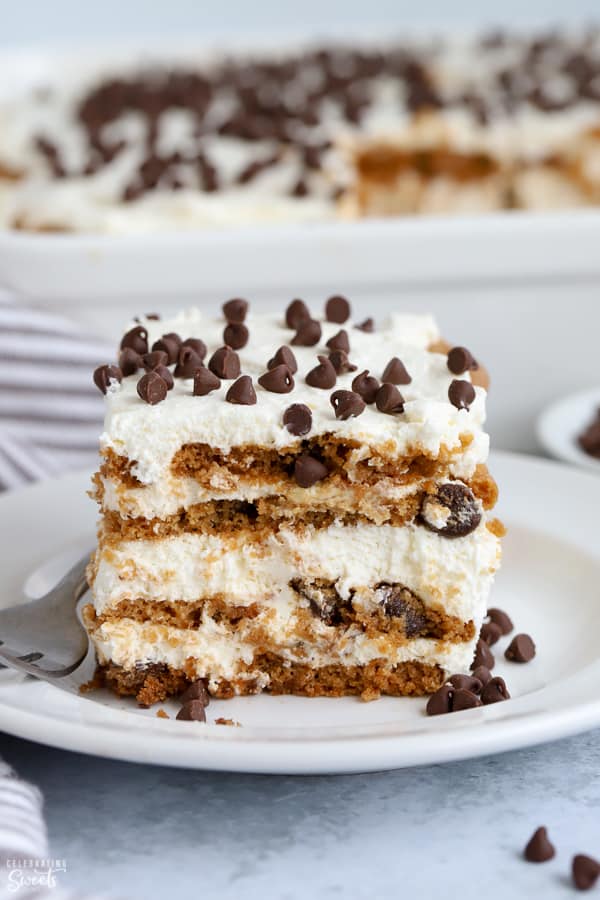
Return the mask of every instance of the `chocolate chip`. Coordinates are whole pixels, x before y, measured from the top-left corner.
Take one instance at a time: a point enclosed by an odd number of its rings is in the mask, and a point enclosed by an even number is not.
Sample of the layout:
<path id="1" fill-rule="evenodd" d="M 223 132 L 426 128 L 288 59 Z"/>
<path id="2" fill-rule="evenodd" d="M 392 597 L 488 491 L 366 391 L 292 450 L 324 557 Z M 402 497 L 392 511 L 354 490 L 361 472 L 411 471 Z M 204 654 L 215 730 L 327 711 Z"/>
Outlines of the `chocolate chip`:
<path id="1" fill-rule="evenodd" d="M 203 361 L 206 355 L 207 349 L 205 343 L 201 339 L 197 338 L 188 338 L 181 343 L 181 347 L 188 347 L 192 349 L 197 355 Z M 167 336 L 171 338 L 171 335 Z"/>
<path id="2" fill-rule="evenodd" d="M 351 308 L 347 299 L 340 295 L 335 295 L 328 299 L 325 306 L 325 314 L 327 321 L 342 324 L 349 319 L 351 312 Z M 333 349 L 347 349 L 343 347 Z"/>
<path id="3" fill-rule="evenodd" d="M 481 639 L 485 641 L 489 646 L 493 646 L 499 640 L 502 635 L 500 628 L 492 622 L 482 624 L 480 634 Z"/>
<path id="4" fill-rule="evenodd" d="M 478 639 L 474 657 L 471 667 L 471 671 L 474 672 L 478 667 L 482 666 L 489 670 L 493 669 L 495 665 L 495 659 L 488 645 L 480 639 Z"/>
<path id="5" fill-rule="evenodd" d="M 321 337 L 321 324 L 315 320 L 310 319 L 306 319 L 300 322 L 296 333 L 291 342 L 292 345 L 303 346 L 313 346 L 317 344 Z"/>
<path id="6" fill-rule="evenodd" d="M 336 373 L 334 367 L 327 357 L 318 355 L 319 365 L 308 372 L 305 379 L 307 384 L 313 387 L 323 389 L 330 389 L 336 384 Z"/>
<path id="7" fill-rule="evenodd" d="M 295 197 L 300 198 L 304 197 L 308 195 L 309 191 L 308 185 L 304 179 L 300 178 L 296 182 L 293 186 L 290 192 L 291 196 Z"/>
<path id="8" fill-rule="evenodd" d="M 355 327 L 360 330 L 366 333 L 373 333 L 375 329 L 374 323 L 373 319 L 369 317 L 365 319 L 362 323 L 356 325 Z"/>
<path id="9" fill-rule="evenodd" d="M 341 329 L 337 334 L 332 337 L 326 342 L 326 346 L 331 350 L 341 350 L 346 353 L 350 353 L 350 347 L 348 335 L 345 329 Z"/>
<path id="10" fill-rule="evenodd" d="M 152 370 L 157 374 L 164 380 L 167 386 L 167 390 L 171 390 L 174 386 L 174 381 L 173 376 L 171 372 L 167 366 L 163 365 L 158 365 Z"/>
<path id="11" fill-rule="evenodd" d="M 447 362 L 447 367 L 453 374 L 460 375 L 470 370 L 478 370 L 478 364 L 470 352 L 464 347 L 457 346 L 448 351 Z"/>
<path id="12" fill-rule="evenodd" d="M 194 699 L 185 703 L 177 714 L 176 720 L 206 722 L 205 706 L 201 699 Z"/>
<path id="13" fill-rule="evenodd" d="M 335 413 L 336 419 L 342 420 L 346 420 L 352 417 L 357 417 L 361 415 L 365 408 L 365 404 L 361 397 L 356 393 L 352 391 L 342 390 L 337 390 L 331 395 L 330 400 Z"/>
<path id="14" fill-rule="evenodd" d="M 578 890 L 588 890 L 594 886 L 600 874 L 600 864 L 594 859 L 586 855 L 578 854 L 573 857 L 572 866 L 572 875 L 574 884 Z"/>
<path id="15" fill-rule="evenodd" d="M 226 395 L 226 401 L 233 404 L 246 405 L 252 405 L 256 404 L 257 400 L 251 377 L 247 375 L 241 375 L 230 387 Z"/>
<path id="16" fill-rule="evenodd" d="M 492 677 L 491 673 L 488 668 L 484 665 L 479 665 L 472 669 L 473 677 L 477 678 L 481 683 L 483 687 L 490 681 Z"/>
<path id="17" fill-rule="evenodd" d="M 221 379 L 229 380 L 237 378 L 241 373 L 240 362 L 238 354 L 228 346 L 224 346 L 216 351 L 209 360 L 208 367 L 215 375 Z"/>
<path id="18" fill-rule="evenodd" d="M 481 522 L 481 512 L 478 502 L 470 488 L 460 482 L 449 482 L 439 485 L 435 494 L 428 494 L 424 497 L 419 515 L 419 520 L 429 530 L 448 538 L 454 538 L 466 536 L 475 530 Z"/>
<path id="19" fill-rule="evenodd" d="M 167 395 L 167 386 L 164 380 L 156 372 L 149 372 L 140 379 L 137 385 L 137 393 L 142 400 L 151 405 L 155 405 L 164 400 Z"/>
<path id="20" fill-rule="evenodd" d="M 356 371 L 357 367 L 349 361 L 347 353 L 342 350 L 333 350 L 329 355 L 329 359 L 333 366 L 337 374 L 341 374 Z"/>
<path id="21" fill-rule="evenodd" d="M 156 313 L 146 313 L 145 316 L 146 320 L 159 321 L 161 318 L 160 314 Z"/>
<path id="22" fill-rule="evenodd" d="M 430 716 L 451 713 L 454 694 L 454 690 L 452 686 L 444 683 L 429 699 L 426 706 L 426 714 Z"/>
<path id="23" fill-rule="evenodd" d="M 241 323 L 229 323 L 225 328 L 223 332 L 223 339 L 225 344 L 236 350 L 243 348 L 247 344 L 249 337 L 249 332 L 247 327 Z"/>
<path id="24" fill-rule="evenodd" d="M 524 850 L 524 858 L 530 862 L 539 863 L 552 859 L 555 855 L 555 848 L 549 840 L 546 827 L 542 826 L 537 828 L 528 842 Z"/>
<path id="25" fill-rule="evenodd" d="M 395 385 L 388 383 L 384 383 L 378 388 L 375 399 L 376 405 L 379 411 L 388 414 L 401 414 L 404 410 L 404 399 Z"/>
<path id="26" fill-rule="evenodd" d="M 412 380 L 401 360 L 394 356 L 388 363 L 384 370 L 382 377 L 382 382 L 396 385 L 401 384 L 403 385 L 411 383 Z"/>
<path id="27" fill-rule="evenodd" d="M 159 340 L 155 341 L 152 347 L 152 352 L 161 351 L 167 355 L 167 364 L 170 365 L 176 363 L 181 345 L 181 341 L 174 340 L 173 338 L 163 335 Z"/>
<path id="28" fill-rule="evenodd" d="M 93 376 L 94 383 L 103 394 L 106 394 L 111 381 L 116 381 L 121 383 L 123 375 L 120 368 L 112 365 L 102 365 L 95 369 Z"/>
<path id="29" fill-rule="evenodd" d="M 380 386 L 379 381 L 373 376 L 369 376 L 369 370 L 365 370 L 352 380 L 352 390 L 361 396 L 365 403 L 370 404 L 375 403 L 377 392 Z"/>
<path id="30" fill-rule="evenodd" d="M 297 362 L 294 353 L 289 347 L 284 345 L 277 350 L 273 358 L 268 361 L 267 366 L 268 369 L 272 369 L 279 365 L 286 365 L 292 374 L 296 373 L 298 369 Z"/>
<path id="31" fill-rule="evenodd" d="M 450 401 L 456 408 L 468 410 L 476 397 L 475 391 L 471 383 L 463 380 L 453 380 L 450 385 L 448 392 L 448 396 Z"/>
<path id="32" fill-rule="evenodd" d="M 536 654 L 536 650 L 535 643 L 528 634 L 522 633 L 514 637 L 505 651 L 505 659 L 520 663 L 526 663 L 532 660 Z"/>
<path id="33" fill-rule="evenodd" d="M 229 323 L 244 323 L 248 310 L 249 305 L 247 300 L 239 298 L 234 298 L 223 304 L 223 314 Z"/>
<path id="34" fill-rule="evenodd" d="M 308 433 L 312 426 L 312 414 L 310 409 L 304 404 L 293 404 L 285 410 L 283 417 L 283 424 L 292 435 L 299 436 L 304 435 Z"/>
<path id="35" fill-rule="evenodd" d="M 453 703 L 453 712 L 469 709 L 482 706 L 482 702 L 476 694 L 465 689 L 454 690 Z"/>
<path id="36" fill-rule="evenodd" d="M 142 326 L 135 326 L 124 335 L 120 344 L 120 349 L 129 348 L 142 355 L 148 352 L 148 334 L 146 329 Z"/>
<path id="37" fill-rule="evenodd" d="M 292 374 L 286 365 L 281 364 L 269 370 L 258 378 L 258 383 L 268 391 L 280 394 L 290 393 L 295 386 Z"/>
<path id="38" fill-rule="evenodd" d="M 201 701 L 205 707 L 209 705 L 210 701 L 210 696 L 207 687 L 207 682 L 203 679 L 199 679 L 190 684 L 184 693 L 180 696 L 179 700 L 181 704 L 185 704 L 191 701 L 196 700 Z"/>
<path id="39" fill-rule="evenodd" d="M 423 602 L 416 595 L 403 585 L 396 584 L 378 583 L 375 592 L 375 596 L 385 615 L 389 618 L 402 619 L 406 638 L 411 638 L 421 634 L 427 626 L 428 622 Z"/>
<path id="40" fill-rule="evenodd" d="M 294 469 L 294 477 L 297 483 L 300 487 L 307 488 L 326 478 L 329 473 L 325 465 L 319 460 L 307 454 L 303 454 L 295 460 Z"/>
<path id="41" fill-rule="evenodd" d="M 203 364 L 201 359 L 190 346 L 182 346 L 179 351 L 178 361 L 174 371 L 175 378 L 193 378 L 197 370 L 201 368 Z"/>
<path id="42" fill-rule="evenodd" d="M 166 366 L 168 363 L 168 355 L 165 351 L 159 350 L 153 350 L 153 351 L 145 354 L 142 358 L 143 365 L 146 371 L 151 371 L 160 366 Z"/>
<path id="43" fill-rule="evenodd" d="M 512 621 L 506 612 L 497 608 L 491 608 L 487 610 L 487 615 L 491 622 L 497 626 L 500 630 L 502 635 L 508 635 L 513 630 L 514 626 Z"/>
<path id="44" fill-rule="evenodd" d="M 195 371 L 194 377 L 193 396 L 205 396 L 220 387 L 221 383 L 218 377 L 209 369 L 204 366 L 202 366 Z"/>
<path id="45" fill-rule="evenodd" d="M 503 678 L 497 676 L 490 679 L 481 692 L 481 698 L 484 705 L 492 704 L 510 699 L 510 694 Z"/>
<path id="46" fill-rule="evenodd" d="M 126 347 L 120 351 L 118 362 L 123 375 L 124 376 L 128 376 L 136 373 L 142 366 L 142 357 L 130 347 Z"/>
<path id="47" fill-rule="evenodd" d="M 482 687 L 482 683 L 475 675 L 461 674 L 455 674 L 448 679 L 449 683 L 457 690 L 464 689 L 476 694 L 480 693 Z"/>
<path id="48" fill-rule="evenodd" d="M 294 299 L 287 307 L 285 315 L 285 319 L 287 327 L 293 329 L 297 329 L 302 322 L 311 319 L 310 313 L 305 303 L 300 299 Z"/>

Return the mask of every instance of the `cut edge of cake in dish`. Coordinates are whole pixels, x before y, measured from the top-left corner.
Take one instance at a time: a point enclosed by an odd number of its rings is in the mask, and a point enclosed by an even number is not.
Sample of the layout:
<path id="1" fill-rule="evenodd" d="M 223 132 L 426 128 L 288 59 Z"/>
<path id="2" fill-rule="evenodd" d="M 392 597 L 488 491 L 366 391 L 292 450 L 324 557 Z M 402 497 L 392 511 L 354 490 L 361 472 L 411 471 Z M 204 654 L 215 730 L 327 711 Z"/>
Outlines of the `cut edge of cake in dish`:
<path id="1" fill-rule="evenodd" d="M 101 512 L 97 548 L 88 571 L 93 600 L 84 609 L 84 620 L 98 656 L 97 681 L 146 705 L 182 691 L 191 682 L 205 678 L 210 693 L 221 698 L 264 691 L 319 696 L 423 695 L 435 691 L 449 674 L 470 669 L 500 553 L 501 522 L 491 517 L 498 490 L 486 467 L 488 440 L 484 428 L 487 375 L 466 348 L 445 346 L 431 316 L 393 315 L 378 328 L 371 320 L 352 322 L 349 301 L 338 295 L 327 300 L 324 315 L 315 316 L 297 299 L 279 314 L 253 314 L 243 299 L 228 301 L 216 317 L 192 309 L 166 321 L 151 316 L 135 321 L 122 340 L 117 363 L 97 368 L 93 379 L 106 396 L 106 419 L 101 441 L 102 463 L 93 484 Z"/>

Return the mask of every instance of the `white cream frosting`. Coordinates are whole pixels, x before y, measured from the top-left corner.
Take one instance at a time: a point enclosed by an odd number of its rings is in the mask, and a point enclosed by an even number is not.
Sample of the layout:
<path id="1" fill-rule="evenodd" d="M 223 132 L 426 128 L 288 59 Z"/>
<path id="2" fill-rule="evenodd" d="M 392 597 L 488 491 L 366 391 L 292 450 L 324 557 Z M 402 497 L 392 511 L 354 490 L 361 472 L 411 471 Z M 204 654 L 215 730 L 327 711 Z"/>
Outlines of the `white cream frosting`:
<path id="1" fill-rule="evenodd" d="M 457 377 L 447 369 L 446 356 L 426 350 L 440 336 L 431 316 L 393 314 L 386 323 L 379 323 L 374 333 L 363 333 L 349 322 L 342 325 L 321 321 L 323 335 L 317 347 L 292 347 L 298 363 L 294 391 L 283 395 L 266 391 L 256 381 L 279 346 L 290 343 L 295 332 L 286 327 L 282 317 L 249 314 L 246 322 L 251 336 L 246 347 L 239 351 L 242 372 L 253 377 L 258 402 L 251 406 L 232 405 L 223 399 L 232 382 L 223 381 L 220 389 L 204 397 L 194 397 L 192 379 L 178 379 L 164 401 L 154 406 L 146 405 L 137 395 L 138 374 L 124 379 L 119 389 L 109 392 L 101 447 L 136 462 L 132 471 L 143 485 L 151 485 L 162 510 L 172 508 L 173 479 L 168 468 L 177 449 L 188 443 L 204 443 L 227 454 L 232 448 L 248 444 L 277 449 L 296 445 L 302 438 L 292 436 L 282 424 L 283 413 L 290 404 L 304 403 L 312 410 L 312 427 L 308 437 L 334 433 L 337 437 L 353 439 L 376 452 L 378 447 L 388 456 L 402 456 L 417 448 L 435 458 L 443 448 L 456 452 L 450 471 L 457 477 L 469 477 L 477 464 L 486 461 L 489 441 L 482 428 L 485 417 L 485 391 L 477 386 L 475 399 L 469 411 L 456 409 L 448 400 L 448 388 L 454 378 L 471 379 L 468 373 Z M 379 379 L 390 358 L 399 356 L 412 378 L 411 384 L 399 386 L 406 402 L 404 414 L 387 416 L 370 404 L 360 416 L 343 421 L 336 419 L 329 399 L 333 390 L 350 388 L 354 376 L 366 368 Z M 200 337 L 208 347 L 207 359 L 223 343 L 224 318 L 208 316 L 194 308 L 168 321 L 141 320 L 148 330 L 150 345 L 164 333 L 175 331 L 183 338 Z M 347 330 L 351 346 L 350 359 L 358 367 L 356 372 L 338 376 L 335 388 L 326 391 L 305 384 L 306 373 L 317 364 L 317 354 L 327 353 L 325 342 L 342 328 Z M 189 484 L 182 484 L 181 496 L 189 498 Z M 467 447 L 461 446 L 461 437 L 471 438 Z M 115 497 L 109 493 L 108 506 L 117 502 Z"/>

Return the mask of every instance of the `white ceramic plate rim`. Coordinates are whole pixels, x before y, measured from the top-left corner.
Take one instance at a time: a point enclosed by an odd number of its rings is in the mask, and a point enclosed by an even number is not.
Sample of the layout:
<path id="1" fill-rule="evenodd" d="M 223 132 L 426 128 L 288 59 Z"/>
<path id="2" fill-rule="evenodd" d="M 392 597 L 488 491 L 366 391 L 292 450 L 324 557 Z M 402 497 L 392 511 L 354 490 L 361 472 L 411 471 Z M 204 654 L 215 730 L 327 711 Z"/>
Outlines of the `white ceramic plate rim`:
<path id="1" fill-rule="evenodd" d="M 561 398 L 542 411 L 536 423 L 536 431 L 539 443 L 551 455 L 556 458 L 600 474 L 600 461 L 586 454 L 578 445 L 577 438 L 591 421 L 596 410 L 600 405 L 600 386 L 573 393 Z"/>

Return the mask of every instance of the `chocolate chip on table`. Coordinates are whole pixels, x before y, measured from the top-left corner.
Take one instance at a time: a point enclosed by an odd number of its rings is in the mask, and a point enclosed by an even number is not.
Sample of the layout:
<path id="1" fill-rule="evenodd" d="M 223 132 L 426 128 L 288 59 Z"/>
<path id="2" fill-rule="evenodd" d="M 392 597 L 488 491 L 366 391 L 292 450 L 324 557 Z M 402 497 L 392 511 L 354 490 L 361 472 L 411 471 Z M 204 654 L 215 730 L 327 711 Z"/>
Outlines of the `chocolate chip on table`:
<path id="1" fill-rule="evenodd" d="M 483 687 L 491 680 L 492 676 L 490 670 L 485 665 L 481 664 L 472 669 L 472 675 L 480 681 Z"/>
<path id="2" fill-rule="evenodd" d="M 101 365 L 94 370 L 93 377 L 94 383 L 103 394 L 106 394 L 111 381 L 116 381 L 121 383 L 123 374 L 119 367 L 112 365 Z"/>
<path id="3" fill-rule="evenodd" d="M 355 327 L 360 330 L 366 333 L 373 333 L 375 329 L 374 323 L 373 319 L 369 317 L 365 319 L 362 323 L 356 325 Z"/>
<path id="4" fill-rule="evenodd" d="M 294 477 L 297 483 L 300 487 L 307 488 L 326 478 L 329 473 L 325 465 L 319 460 L 307 454 L 303 454 L 295 460 L 294 469 Z"/>
<path id="5" fill-rule="evenodd" d="M 487 623 L 483 623 L 481 627 L 480 636 L 489 646 L 493 646 L 502 636 L 502 631 L 497 625 L 492 622 Z"/>
<path id="6" fill-rule="evenodd" d="M 361 397 L 356 393 L 352 391 L 342 390 L 337 390 L 331 395 L 330 400 L 335 413 L 336 419 L 343 420 L 360 416 L 365 408 L 365 404 Z"/>
<path id="7" fill-rule="evenodd" d="M 454 374 L 459 375 L 463 374 L 467 371 L 478 369 L 478 364 L 470 352 L 465 347 L 455 346 L 448 352 L 447 361 L 447 368 Z"/>
<path id="8" fill-rule="evenodd" d="M 258 378 L 258 383 L 269 392 L 283 394 L 291 392 L 294 388 L 295 384 L 292 374 L 289 369 L 285 364 L 280 364 L 269 370 Z"/>
<path id="9" fill-rule="evenodd" d="M 404 385 L 411 383 L 412 379 L 401 360 L 394 356 L 388 363 L 384 370 L 381 380 L 385 383 L 389 383 L 395 385 L 401 384 Z"/>
<path id="10" fill-rule="evenodd" d="M 170 370 L 167 366 L 163 365 L 158 365 L 152 370 L 157 374 L 165 381 L 168 390 L 171 390 L 174 386 L 174 379 L 172 374 Z"/>
<path id="11" fill-rule="evenodd" d="M 466 536 L 475 530 L 481 522 L 481 513 L 479 505 L 471 489 L 460 482 L 447 482 L 439 485 L 435 494 L 425 494 L 419 515 L 419 521 L 429 530 L 448 538 L 457 538 Z"/>
<path id="12" fill-rule="evenodd" d="M 556 852 L 554 847 L 548 838 L 546 827 L 540 826 L 533 834 L 524 849 L 524 856 L 527 861 L 537 863 L 545 862 L 553 858 Z"/>
<path id="13" fill-rule="evenodd" d="M 294 299 L 287 307 L 285 315 L 285 321 L 288 328 L 297 329 L 302 322 L 311 319 L 310 313 L 305 303 L 300 299 Z"/>
<path id="14" fill-rule="evenodd" d="M 462 380 L 453 380 L 450 385 L 448 392 L 448 397 L 452 405 L 459 409 L 464 409 L 468 410 L 473 402 L 476 395 L 472 383 Z"/>
<path id="15" fill-rule="evenodd" d="M 321 389 L 331 389 L 336 383 L 337 378 L 335 370 L 329 359 L 326 356 L 318 355 L 319 364 L 307 373 L 305 381 L 310 386 Z"/>
<path id="16" fill-rule="evenodd" d="M 506 612 L 498 608 L 491 608 L 487 610 L 487 616 L 493 624 L 500 628 L 502 635 L 508 635 L 514 628 L 513 622 Z"/>
<path id="17" fill-rule="evenodd" d="M 326 342 L 326 346 L 332 351 L 336 350 L 340 350 L 346 353 L 350 353 L 350 345 L 348 335 L 346 329 L 341 329 Z"/>
<path id="18" fill-rule="evenodd" d="M 369 370 L 365 370 L 356 376 L 352 382 L 352 390 L 361 396 L 365 403 L 370 404 L 374 403 L 376 398 L 377 392 L 380 386 L 378 379 L 369 375 Z"/>
<path id="19" fill-rule="evenodd" d="M 351 363 L 346 352 L 342 350 L 333 350 L 329 355 L 329 359 L 333 366 L 337 374 L 344 374 L 344 373 L 356 371 L 357 366 Z"/>
<path id="20" fill-rule="evenodd" d="M 153 350 L 153 351 L 145 354 L 142 358 L 143 365 L 146 371 L 151 371 L 160 366 L 167 366 L 169 358 L 167 352 L 160 350 Z"/>
<path id="21" fill-rule="evenodd" d="M 573 857 L 572 864 L 572 876 L 574 884 L 578 890 L 589 890 L 594 886 L 600 874 L 600 863 L 591 857 L 583 854 L 578 854 Z"/>
<path id="22" fill-rule="evenodd" d="M 221 379 L 229 380 L 237 378 L 240 374 L 241 368 L 238 354 L 228 346 L 225 346 L 220 348 L 213 354 L 208 363 L 208 367 L 215 375 Z"/>
<path id="23" fill-rule="evenodd" d="M 306 434 L 311 430 L 312 424 L 312 414 L 310 409 L 304 404 L 293 404 L 285 410 L 283 417 L 283 424 L 292 435 L 301 436 Z"/>
<path id="24" fill-rule="evenodd" d="M 329 298 L 325 305 L 325 314 L 327 321 L 335 323 L 342 324 L 348 320 L 351 314 L 351 308 L 347 299 L 340 295 L 336 295 Z"/>
<path id="25" fill-rule="evenodd" d="M 148 334 L 146 329 L 142 326 L 136 326 L 129 330 L 123 337 L 120 344 L 120 349 L 129 348 L 142 355 L 148 352 Z"/>
<path id="26" fill-rule="evenodd" d="M 505 651 L 505 658 L 511 661 L 521 663 L 526 663 L 532 660 L 536 654 L 536 649 L 535 644 L 531 637 L 527 634 L 521 633 L 514 637 Z"/>
<path id="27" fill-rule="evenodd" d="M 179 351 L 178 360 L 173 374 L 177 378 L 194 378 L 195 372 L 203 366 L 202 360 L 191 347 L 182 345 Z"/>
<path id="28" fill-rule="evenodd" d="M 222 307 L 224 316 L 229 323 L 244 323 L 248 310 L 249 305 L 247 300 L 240 298 L 234 298 L 224 303 Z"/>
<path id="29" fill-rule="evenodd" d="M 249 337 L 249 332 L 247 327 L 242 323 L 229 323 L 225 328 L 223 332 L 223 340 L 225 344 L 236 350 L 243 348 L 248 343 Z"/>
<path id="30" fill-rule="evenodd" d="M 476 694 L 463 688 L 454 691 L 454 694 L 452 704 L 452 711 L 454 712 L 473 708 L 482 706 L 482 702 Z"/>
<path id="31" fill-rule="evenodd" d="M 172 338 L 165 335 L 152 344 L 152 352 L 161 351 L 167 355 L 167 360 L 166 364 L 169 365 L 176 363 L 179 353 L 179 349 L 181 345 L 181 341 L 177 341 Z"/>
<path id="32" fill-rule="evenodd" d="M 443 684 L 435 693 L 430 696 L 426 706 L 426 714 L 430 716 L 444 714 L 452 712 L 452 708 L 454 693 L 454 688 L 448 684 Z"/>
<path id="33" fill-rule="evenodd" d="M 202 365 L 194 374 L 193 396 L 205 396 L 220 387 L 221 383 L 218 377 L 209 369 Z"/>
<path id="34" fill-rule="evenodd" d="M 481 698 L 484 705 L 492 704 L 510 699 L 510 694 L 503 678 L 497 676 L 491 678 L 481 691 Z"/>
<path id="35" fill-rule="evenodd" d="M 181 347 L 190 347 L 200 358 L 203 361 L 206 355 L 207 349 L 205 343 L 201 339 L 197 338 L 187 338 L 181 343 Z M 168 335 L 168 337 L 172 337 L 172 335 Z"/>
<path id="36" fill-rule="evenodd" d="M 295 335 L 291 342 L 292 345 L 301 346 L 313 346 L 317 344 L 321 337 L 321 324 L 315 320 L 309 318 L 302 320 L 299 324 Z"/>
<path id="37" fill-rule="evenodd" d="M 476 694 L 480 693 L 482 687 L 482 683 L 475 675 L 461 674 L 454 674 L 447 680 L 456 690 L 463 689 Z"/>
<path id="38" fill-rule="evenodd" d="M 257 400 L 251 377 L 248 375 L 241 375 L 230 387 L 225 397 L 226 401 L 233 404 L 246 405 L 252 405 L 256 404 Z"/>
<path id="39" fill-rule="evenodd" d="M 471 667 L 471 671 L 474 672 L 478 667 L 482 666 L 489 670 L 493 670 L 495 663 L 495 659 L 488 645 L 480 639 L 478 639 L 474 657 Z"/>
<path id="40" fill-rule="evenodd" d="M 164 380 L 156 372 L 147 372 L 139 381 L 137 385 L 137 393 L 141 399 L 150 405 L 155 405 L 162 401 L 166 398 L 168 389 Z"/>
<path id="41" fill-rule="evenodd" d="M 185 703 L 177 714 L 176 720 L 189 721 L 206 722 L 205 706 L 201 699 L 194 699 Z"/>
<path id="42" fill-rule="evenodd" d="M 205 679 L 198 679 L 190 684 L 183 694 L 179 697 L 179 701 L 181 704 L 185 704 L 193 700 L 198 700 L 202 702 L 205 707 L 209 705 L 210 701 L 210 697 Z"/>
<path id="43" fill-rule="evenodd" d="M 292 350 L 288 346 L 284 345 L 278 349 L 273 357 L 267 362 L 267 369 L 272 369 L 279 365 L 286 365 L 292 374 L 296 373 L 298 369 L 296 358 Z"/>
<path id="44" fill-rule="evenodd" d="M 404 399 L 396 386 L 390 383 L 383 383 L 376 392 L 375 402 L 378 410 L 383 413 L 390 414 L 401 414 L 404 410 Z"/>
<path id="45" fill-rule="evenodd" d="M 129 346 L 120 351 L 118 362 L 123 375 L 124 376 L 128 376 L 136 373 L 143 365 L 141 356 Z"/>

